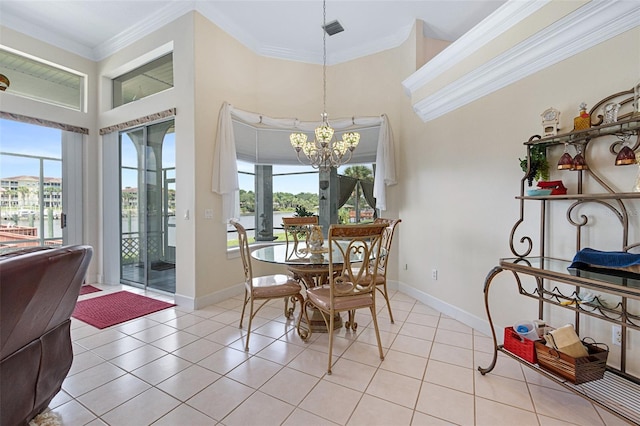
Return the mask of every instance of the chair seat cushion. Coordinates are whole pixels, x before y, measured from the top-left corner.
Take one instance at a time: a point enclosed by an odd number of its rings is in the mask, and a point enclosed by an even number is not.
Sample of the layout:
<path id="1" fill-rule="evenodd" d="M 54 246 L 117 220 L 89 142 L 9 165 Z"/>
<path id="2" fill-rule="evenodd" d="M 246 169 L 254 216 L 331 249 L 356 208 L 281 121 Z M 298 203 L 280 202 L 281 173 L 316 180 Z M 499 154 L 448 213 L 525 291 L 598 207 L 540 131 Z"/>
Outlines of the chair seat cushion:
<path id="1" fill-rule="evenodd" d="M 334 298 L 334 307 L 335 311 L 344 311 L 362 308 L 367 308 L 373 305 L 373 298 L 372 293 L 362 293 L 364 294 L 359 294 L 337 297 Z M 307 298 L 315 305 L 321 309 L 326 311 L 330 310 L 330 286 L 322 286 L 308 289 L 307 292 Z"/>
<path id="2" fill-rule="evenodd" d="M 287 275 L 281 274 L 272 275 L 262 276 L 253 278 L 252 282 L 253 286 L 253 296 L 257 298 L 267 298 L 284 297 L 297 294 L 302 290 L 300 284 Z"/>
<path id="3" fill-rule="evenodd" d="M 366 273 L 359 282 L 363 285 L 366 285 L 371 281 L 372 277 L 372 273 Z M 378 273 L 375 278 L 375 281 L 376 285 L 381 284 L 383 284 L 386 280 L 384 274 L 380 273 Z M 355 274 L 359 273 L 357 269 L 353 268 L 353 273 Z"/>
<path id="4" fill-rule="evenodd" d="M 377 276 L 376 274 L 375 281 L 376 285 L 381 284 L 383 284 L 386 280 L 385 276 L 380 274 L 378 274 Z"/>

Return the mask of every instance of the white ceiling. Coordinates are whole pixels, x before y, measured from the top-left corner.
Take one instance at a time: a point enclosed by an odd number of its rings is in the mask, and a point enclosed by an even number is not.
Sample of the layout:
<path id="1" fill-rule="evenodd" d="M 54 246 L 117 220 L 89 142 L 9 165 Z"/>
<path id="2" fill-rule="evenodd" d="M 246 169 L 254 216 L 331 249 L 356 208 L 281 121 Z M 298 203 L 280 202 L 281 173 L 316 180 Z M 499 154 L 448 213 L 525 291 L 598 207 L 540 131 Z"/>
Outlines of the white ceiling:
<path id="1" fill-rule="evenodd" d="M 0 24 L 91 59 L 100 60 L 126 45 L 192 10 L 196 10 L 258 54 L 305 62 L 322 63 L 322 35 L 323 9 L 321 0 L 290 0 L 286 1 L 250 0 L 221 1 L 217 0 L 180 0 L 168 1 L 146 0 L 0 0 Z M 417 19 L 424 21 L 425 36 L 453 42 L 504 4 L 506 0 L 429 0 L 415 1 L 393 0 L 327 0 L 327 22 L 338 19 L 346 31 L 327 38 L 327 60 L 328 64 L 341 62 L 394 47 L 403 42 Z"/>

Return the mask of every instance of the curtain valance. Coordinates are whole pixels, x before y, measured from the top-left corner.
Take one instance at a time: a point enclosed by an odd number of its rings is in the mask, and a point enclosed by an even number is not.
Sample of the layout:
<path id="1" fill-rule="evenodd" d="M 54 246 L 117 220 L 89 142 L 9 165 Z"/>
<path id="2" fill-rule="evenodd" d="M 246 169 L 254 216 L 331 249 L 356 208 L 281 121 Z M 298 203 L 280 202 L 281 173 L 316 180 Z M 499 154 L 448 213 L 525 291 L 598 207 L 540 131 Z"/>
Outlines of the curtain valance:
<path id="1" fill-rule="evenodd" d="M 7 119 L 20 122 L 48 127 L 70 132 L 86 135 L 90 134 L 89 133 L 89 129 L 81 127 L 52 121 L 43 119 L 26 116 L 19 114 L 12 113 L 0 111 L 0 119 Z"/>
<path id="2" fill-rule="evenodd" d="M 168 117 L 176 115 L 176 108 L 172 108 L 167 110 L 152 114 L 132 120 L 103 128 L 99 130 L 99 135 L 105 135 L 110 133 L 135 127 L 158 120 Z"/>
<path id="3" fill-rule="evenodd" d="M 238 109 L 225 102 L 219 112 L 217 133 L 215 141 L 212 181 L 212 191 L 223 196 L 223 213 L 222 218 L 225 223 L 231 218 L 239 216 L 239 191 L 236 146 L 233 124 L 234 119 L 241 121 L 248 124 L 279 129 L 306 131 L 312 132 L 321 122 L 300 121 L 294 118 L 274 118 L 259 114 Z M 387 116 L 383 114 L 378 117 L 356 117 L 331 120 L 331 126 L 336 130 L 356 130 L 361 127 L 379 126 L 379 131 L 375 161 L 376 169 L 373 192 L 377 202 L 376 207 L 381 210 L 386 210 L 386 187 L 396 183 L 394 144 L 392 133 Z"/>

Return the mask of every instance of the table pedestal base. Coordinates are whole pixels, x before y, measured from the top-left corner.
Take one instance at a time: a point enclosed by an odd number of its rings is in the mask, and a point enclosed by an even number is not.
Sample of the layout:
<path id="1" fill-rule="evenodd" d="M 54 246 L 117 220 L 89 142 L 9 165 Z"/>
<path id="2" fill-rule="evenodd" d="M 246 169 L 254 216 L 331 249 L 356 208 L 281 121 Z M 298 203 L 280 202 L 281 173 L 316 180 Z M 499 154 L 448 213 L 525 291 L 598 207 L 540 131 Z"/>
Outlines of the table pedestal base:
<path id="1" fill-rule="evenodd" d="M 322 316 L 322 313 L 317 309 L 313 308 L 309 308 L 308 311 L 309 320 L 310 324 L 307 324 L 306 318 L 304 314 L 301 314 L 302 316 L 301 322 L 304 323 L 300 326 L 310 328 L 313 333 L 318 332 L 327 333 L 327 326 Z M 336 312 L 334 320 L 334 330 L 340 329 L 343 325 L 342 317 Z"/>
<path id="2" fill-rule="evenodd" d="M 293 274 L 295 278 L 301 280 L 306 288 L 310 288 L 323 285 L 328 283 L 329 269 L 329 265 L 320 264 L 314 265 L 305 264 L 303 265 L 287 265 L 289 271 Z"/>

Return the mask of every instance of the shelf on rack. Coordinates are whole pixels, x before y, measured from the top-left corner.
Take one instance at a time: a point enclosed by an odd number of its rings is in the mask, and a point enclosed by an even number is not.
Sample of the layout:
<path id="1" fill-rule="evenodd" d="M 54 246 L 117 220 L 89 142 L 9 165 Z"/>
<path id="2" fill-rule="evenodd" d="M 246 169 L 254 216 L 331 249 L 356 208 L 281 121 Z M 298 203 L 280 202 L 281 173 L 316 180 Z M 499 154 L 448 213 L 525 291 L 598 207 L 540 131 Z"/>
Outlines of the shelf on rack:
<path id="1" fill-rule="evenodd" d="M 574 143 L 602 136 L 629 133 L 637 133 L 640 128 L 640 116 L 636 116 L 626 120 L 613 123 L 604 124 L 586 129 L 533 140 L 529 140 L 523 144 L 527 145 L 539 145 L 541 144 L 549 146 L 567 143 Z"/>
<path id="2" fill-rule="evenodd" d="M 576 385 L 542 368 L 537 364 L 532 364 L 512 353 L 500 346 L 499 350 L 510 357 L 515 359 L 565 387 L 588 398 L 607 410 L 614 412 L 637 424 L 640 424 L 640 384 L 621 377 L 609 371 L 605 371 L 604 378 Z"/>
<path id="3" fill-rule="evenodd" d="M 530 200 L 605 200 L 609 199 L 613 200 L 624 199 L 640 199 L 640 192 L 626 192 L 624 193 L 607 193 L 585 194 L 569 194 L 557 195 L 535 196 L 516 196 L 515 199 Z"/>
<path id="4" fill-rule="evenodd" d="M 484 282 L 484 301 L 494 343 L 494 352 L 491 364 L 485 368 L 478 366 L 481 375 L 487 374 L 496 366 L 499 350 L 531 367 L 563 386 L 590 400 L 611 412 L 640 426 L 640 379 L 637 375 L 637 357 L 633 359 L 631 370 L 626 365 L 628 351 L 625 342 L 628 331 L 639 331 L 638 314 L 629 312 L 628 301 L 640 302 L 640 276 L 598 268 L 571 268 L 572 261 L 547 257 L 544 250 L 555 246 L 553 239 L 556 228 L 555 222 L 550 225 L 551 211 L 547 211 L 548 201 L 568 200 L 553 207 L 566 207 L 566 220 L 575 230 L 576 252 L 583 248 L 583 243 L 594 240 L 582 238 L 586 223 L 598 225 L 596 220 L 591 221 L 583 212 L 576 212 L 576 208 L 587 202 L 599 203 L 608 207 L 620 221 L 622 249 L 627 251 L 640 246 L 640 242 L 629 242 L 637 234 L 638 222 L 632 214 L 640 199 L 640 192 L 619 193 L 611 187 L 595 167 L 598 163 L 594 161 L 586 172 L 577 172 L 578 184 L 576 194 L 534 196 L 526 194 L 525 181 L 533 170 L 533 155 L 541 151 L 546 153 L 546 148 L 563 144 L 572 144 L 582 155 L 602 155 L 602 149 L 592 150 L 592 141 L 604 136 L 611 155 L 616 155 L 625 143 L 637 153 L 640 149 L 640 140 L 631 145 L 628 141 L 632 135 L 640 137 L 640 113 L 638 109 L 638 85 L 632 89 L 613 94 L 596 103 L 590 112 L 591 117 L 605 118 L 597 114 L 600 108 L 615 101 L 628 112 L 618 115 L 620 120 L 613 123 L 594 125 L 590 128 L 547 137 L 533 136 L 525 144 L 527 151 L 527 174 L 521 179 L 520 195 L 515 197 L 520 205 L 520 216 L 513 225 L 509 241 L 511 252 L 516 257 L 500 259 L 500 264 L 490 271 Z M 586 315 L 621 327 L 623 342 L 617 353 L 618 363 L 612 361 L 603 379 L 575 385 L 510 353 L 499 346 L 490 310 L 490 286 L 495 277 L 503 271 L 512 271 L 520 294 L 538 301 L 538 318 L 545 319 L 544 305 L 554 305 L 573 312 L 576 330 L 579 334 L 580 319 Z M 541 201 L 539 211 L 538 256 L 532 256 L 536 239 L 528 234 L 520 235 L 528 230 L 521 226 L 532 209 L 524 209 L 527 200 Z M 582 288 L 614 297 L 616 305 L 608 309 L 602 302 L 600 306 L 575 303 Z M 521 274 L 535 278 L 535 287 L 522 285 Z M 602 234 L 611 234 L 610 226 L 589 227 L 590 234 L 600 227 Z M 583 188 L 584 174 L 597 185 L 590 188 Z M 584 190 L 595 188 L 605 193 L 584 193 Z M 614 168 L 612 160 L 605 170 L 609 172 Z M 569 241 L 563 238 L 561 247 L 566 247 Z"/>
<path id="5" fill-rule="evenodd" d="M 500 258 L 500 266 L 506 270 L 517 272 L 532 276 L 537 276 L 567 284 L 602 290 L 614 295 L 640 300 L 640 279 L 616 275 L 597 270 L 581 270 L 569 269 L 573 261 L 562 259 L 535 256 L 520 258 Z"/>

